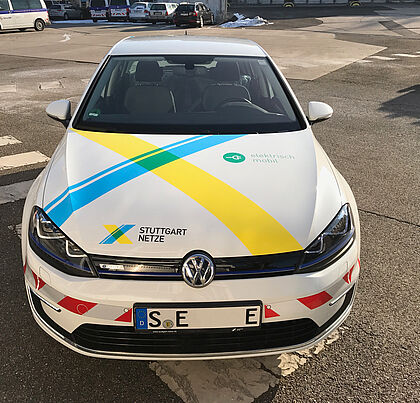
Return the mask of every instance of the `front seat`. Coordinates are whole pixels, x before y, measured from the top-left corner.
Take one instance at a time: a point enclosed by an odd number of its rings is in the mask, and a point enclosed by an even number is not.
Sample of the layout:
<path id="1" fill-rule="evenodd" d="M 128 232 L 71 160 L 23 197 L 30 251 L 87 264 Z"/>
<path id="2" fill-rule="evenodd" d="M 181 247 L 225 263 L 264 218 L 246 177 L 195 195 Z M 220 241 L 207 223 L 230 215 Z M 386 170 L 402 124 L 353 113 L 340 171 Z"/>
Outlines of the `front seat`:
<path id="1" fill-rule="evenodd" d="M 240 71 L 236 62 L 218 61 L 217 65 L 211 71 L 211 77 L 216 83 L 209 86 L 204 90 L 202 103 L 205 111 L 214 111 L 217 107 L 230 99 L 244 98 L 250 100 L 250 95 L 248 89 L 244 86 L 240 84 Z"/>
<path id="2" fill-rule="evenodd" d="M 124 105 L 130 114 L 164 114 L 176 112 L 176 109 L 173 94 L 169 89 L 161 84 L 161 80 L 163 75 L 163 71 L 156 61 L 140 61 L 137 66 L 135 75 L 136 81 L 136 86 L 128 88 L 124 101 Z"/>

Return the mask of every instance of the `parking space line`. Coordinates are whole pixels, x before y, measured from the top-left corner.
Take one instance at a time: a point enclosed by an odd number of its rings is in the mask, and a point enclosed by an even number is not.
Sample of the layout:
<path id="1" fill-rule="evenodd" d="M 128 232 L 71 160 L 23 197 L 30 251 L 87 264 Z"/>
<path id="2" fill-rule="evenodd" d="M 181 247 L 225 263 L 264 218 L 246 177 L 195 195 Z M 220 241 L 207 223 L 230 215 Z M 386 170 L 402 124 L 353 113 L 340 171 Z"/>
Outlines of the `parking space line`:
<path id="1" fill-rule="evenodd" d="M 25 181 L 12 184 L 3 186 L 0 187 L 0 205 L 3 204 L 17 201 L 25 198 L 34 180 Z"/>
<path id="2" fill-rule="evenodd" d="M 47 156 L 38 151 L 29 152 L 0 157 L 0 171 L 19 167 L 24 166 L 31 165 L 43 162 L 47 162 L 49 159 Z"/>
<path id="3" fill-rule="evenodd" d="M 12 136 L 8 135 L 6 136 L 1 136 L 0 139 L 0 146 L 10 145 L 13 144 L 18 144 L 22 142 Z"/>
<path id="4" fill-rule="evenodd" d="M 8 85 L 0 85 L 0 93 L 4 93 L 17 92 L 17 89 L 16 84 L 10 84 Z"/>
<path id="5" fill-rule="evenodd" d="M 420 55 L 407 54 L 403 53 L 395 53 L 397 54 L 393 54 L 393 56 L 402 57 L 412 58 L 416 58 L 420 57 Z"/>
<path id="6" fill-rule="evenodd" d="M 64 87 L 61 81 L 57 80 L 54 81 L 44 82 L 39 83 L 39 89 L 41 90 L 60 89 L 64 88 Z"/>
<path id="7" fill-rule="evenodd" d="M 368 57 L 371 59 L 375 59 L 385 61 L 389 61 L 396 60 L 396 58 L 383 56 L 374 56 L 376 55 Z"/>

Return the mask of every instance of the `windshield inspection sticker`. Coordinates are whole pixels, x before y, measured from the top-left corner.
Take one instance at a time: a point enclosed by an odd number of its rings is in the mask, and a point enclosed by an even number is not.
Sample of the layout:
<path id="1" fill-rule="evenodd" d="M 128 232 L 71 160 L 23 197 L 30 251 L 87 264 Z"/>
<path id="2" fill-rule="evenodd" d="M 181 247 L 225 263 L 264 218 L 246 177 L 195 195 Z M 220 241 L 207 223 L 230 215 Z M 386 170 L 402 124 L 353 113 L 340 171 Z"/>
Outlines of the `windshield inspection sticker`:
<path id="1" fill-rule="evenodd" d="M 167 236 L 185 236 L 188 229 L 184 228 L 160 227 L 140 226 L 139 231 L 138 242 L 149 242 L 162 243 L 166 241 Z"/>

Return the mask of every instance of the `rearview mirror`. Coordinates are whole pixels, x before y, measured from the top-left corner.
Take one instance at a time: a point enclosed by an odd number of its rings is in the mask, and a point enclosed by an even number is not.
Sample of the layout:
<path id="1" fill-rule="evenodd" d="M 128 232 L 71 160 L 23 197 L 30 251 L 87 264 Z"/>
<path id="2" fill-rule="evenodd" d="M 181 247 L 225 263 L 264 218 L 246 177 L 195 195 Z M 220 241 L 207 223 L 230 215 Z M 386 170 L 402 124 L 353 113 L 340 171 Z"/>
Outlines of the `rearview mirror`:
<path id="1" fill-rule="evenodd" d="M 311 101 L 310 103 L 309 101 L 308 114 L 308 118 L 311 124 L 325 120 L 329 119 L 332 115 L 333 114 L 333 110 L 328 104 L 321 102 Z"/>
<path id="2" fill-rule="evenodd" d="M 58 100 L 49 104 L 46 110 L 47 115 L 53 119 L 59 121 L 67 128 L 69 122 L 71 118 L 71 106 L 70 101 L 66 100 Z"/>

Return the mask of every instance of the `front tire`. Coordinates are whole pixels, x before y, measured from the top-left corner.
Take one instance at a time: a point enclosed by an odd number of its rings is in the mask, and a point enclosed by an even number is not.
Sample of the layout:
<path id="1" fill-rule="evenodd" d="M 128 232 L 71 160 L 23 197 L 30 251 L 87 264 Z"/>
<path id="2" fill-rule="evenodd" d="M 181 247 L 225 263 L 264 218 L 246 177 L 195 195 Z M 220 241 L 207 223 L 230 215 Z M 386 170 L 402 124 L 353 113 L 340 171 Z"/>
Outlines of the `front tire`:
<path id="1" fill-rule="evenodd" d="M 37 19 L 34 24 L 34 29 L 37 31 L 43 31 L 45 27 L 45 22 L 43 20 L 39 19 Z"/>
<path id="2" fill-rule="evenodd" d="M 93 19 L 93 23 L 97 23 L 98 20 L 97 19 Z"/>

